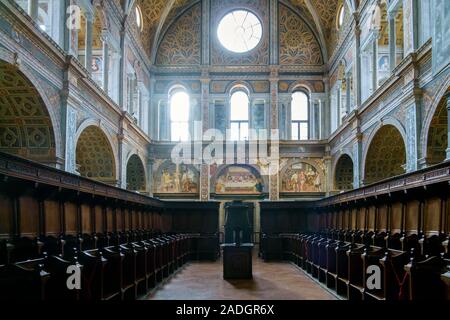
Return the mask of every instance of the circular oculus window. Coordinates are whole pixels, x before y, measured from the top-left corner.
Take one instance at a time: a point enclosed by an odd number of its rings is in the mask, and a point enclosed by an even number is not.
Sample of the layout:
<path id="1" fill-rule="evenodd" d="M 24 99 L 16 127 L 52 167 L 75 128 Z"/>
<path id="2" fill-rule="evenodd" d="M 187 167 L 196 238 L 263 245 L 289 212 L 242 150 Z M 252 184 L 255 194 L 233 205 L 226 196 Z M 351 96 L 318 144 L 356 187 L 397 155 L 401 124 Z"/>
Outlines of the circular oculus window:
<path id="1" fill-rule="evenodd" d="M 235 53 L 243 53 L 248 52 L 255 48 L 260 42 L 262 38 L 262 26 L 260 21 L 256 15 L 247 10 L 235 10 L 224 16 L 218 25 L 217 35 L 220 42 L 224 48 Z"/>

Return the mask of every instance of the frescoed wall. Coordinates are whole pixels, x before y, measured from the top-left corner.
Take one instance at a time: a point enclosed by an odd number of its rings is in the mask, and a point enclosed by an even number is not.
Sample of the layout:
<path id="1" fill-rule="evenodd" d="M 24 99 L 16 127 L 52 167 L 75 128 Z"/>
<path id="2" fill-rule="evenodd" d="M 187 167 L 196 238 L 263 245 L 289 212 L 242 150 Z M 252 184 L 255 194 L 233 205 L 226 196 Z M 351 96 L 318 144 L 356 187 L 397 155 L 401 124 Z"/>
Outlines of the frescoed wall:
<path id="1" fill-rule="evenodd" d="M 213 192 L 218 195 L 258 195 L 263 193 L 264 189 L 264 184 L 263 180 L 255 168 L 249 166 L 239 165 L 231 165 L 223 168 L 219 171 L 213 186 Z"/>
<path id="2" fill-rule="evenodd" d="M 308 163 L 304 162 L 296 162 L 289 165 L 282 171 L 281 178 L 281 193 L 291 193 L 322 192 L 322 184 L 324 183 L 323 179 L 321 175 L 315 167 Z"/>
<path id="3" fill-rule="evenodd" d="M 175 193 L 198 194 L 199 190 L 199 172 L 193 165 L 179 165 L 175 164 L 170 161 L 165 161 L 156 172 L 154 193 L 159 194 L 171 194 Z"/>

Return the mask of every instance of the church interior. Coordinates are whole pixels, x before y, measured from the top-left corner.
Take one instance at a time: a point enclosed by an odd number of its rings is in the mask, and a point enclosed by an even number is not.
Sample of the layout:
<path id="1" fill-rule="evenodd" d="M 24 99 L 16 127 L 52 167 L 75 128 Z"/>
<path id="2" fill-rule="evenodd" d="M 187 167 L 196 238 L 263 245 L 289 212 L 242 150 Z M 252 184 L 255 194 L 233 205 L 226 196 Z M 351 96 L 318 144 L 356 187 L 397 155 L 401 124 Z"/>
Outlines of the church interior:
<path id="1" fill-rule="evenodd" d="M 0 0 L 0 299 L 89 301 L 114 300 L 350 300 L 355 301 L 450 300 L 450 257 L 448 245 L 450 234 L 450 0 Z"/>

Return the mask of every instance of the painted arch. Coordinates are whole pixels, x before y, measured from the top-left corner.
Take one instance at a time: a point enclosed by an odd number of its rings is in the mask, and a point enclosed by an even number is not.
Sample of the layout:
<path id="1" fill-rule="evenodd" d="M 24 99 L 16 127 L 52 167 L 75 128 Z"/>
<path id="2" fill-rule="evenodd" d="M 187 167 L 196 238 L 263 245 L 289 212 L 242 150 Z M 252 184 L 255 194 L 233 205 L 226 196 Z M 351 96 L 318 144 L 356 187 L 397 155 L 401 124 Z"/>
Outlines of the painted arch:
<path id="1" fill-rule="evenodd" d="M 54 166 L 56 165 L 57 150 L 59 138 L 55 136 L 54 127 L 54 122 L 51 116 L 51 105 L 44 102 L 45 97 L 39 92 L 41 92 L 23 72 L 16 66 L 0 60 L 0 150 L 42 163 Z"/>

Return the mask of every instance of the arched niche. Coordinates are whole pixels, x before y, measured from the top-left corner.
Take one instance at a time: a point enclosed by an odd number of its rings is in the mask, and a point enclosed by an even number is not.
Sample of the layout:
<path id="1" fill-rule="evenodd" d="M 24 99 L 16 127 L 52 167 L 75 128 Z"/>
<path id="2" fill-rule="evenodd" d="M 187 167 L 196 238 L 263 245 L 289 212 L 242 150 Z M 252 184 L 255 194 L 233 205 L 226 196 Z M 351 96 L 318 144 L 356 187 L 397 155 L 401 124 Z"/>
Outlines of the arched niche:
<path id="1" fill-rule="evenodd" d="M 430 124 L 428 128 L 427 149 L 426 158 L 427 156 L 427 163 L 430 165 L 436 164 L 442 162 L 446 159 L 446 151 L 448 147 L 448 120 L 447 101 L 447 97 L 445 96 L 441 99 L 433 116 Z"/>
<path id="2" fill-rule="evenodd" d="M 50 117 L 49 110 L 46 105 L 38 90 L 26 76 L 15 66 L 0 60 L 0 151 L 11 153 L 31 160 L 50 165 L 56 165 L 56 150 L 55 137 L 52 121 Z"/>
<path id="3" fill-rule="evenodd" d="M 129 159 L 127 163 L 126 176 L 126 186 L 127 190 L 145 192 L 146 190 L 146 177 L 145 168 L 141 159 L 138 155 L 134 154 Z"/>
<path id="4" fill-rule="evenodd" d="M 354 178 L 354 166 L 352 158 L 346 154 L 341 155 L 336 164 L 334 174 L 334 186 L 335 190 L 344 191 L 351 190 L 355 187 L 353 186 Z"/>
<path id="5" fill-rule="evenodd" d="M 405 173 L 406 155 L 406 149 L 403 137 L 399 130 L 394 125 L 385 125 L 378 129 L 370 142 L 368 150 L 365 159 L 365 177 L 364 184 L 370 184 Z"/>
<path id="6" fill-rule="evenodd" d="M 81 176 L 93 179 L 107 184 L 114 185 L 117 183 L 115 158 L 112 147 L 105 133 L 98 126 L 91 125 L 84 129 L 79 136 L 76 147 L 76 160 L 77 170 Z"/>

